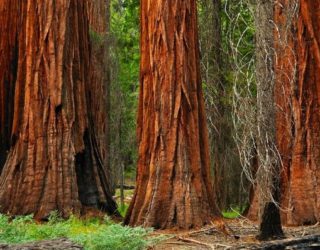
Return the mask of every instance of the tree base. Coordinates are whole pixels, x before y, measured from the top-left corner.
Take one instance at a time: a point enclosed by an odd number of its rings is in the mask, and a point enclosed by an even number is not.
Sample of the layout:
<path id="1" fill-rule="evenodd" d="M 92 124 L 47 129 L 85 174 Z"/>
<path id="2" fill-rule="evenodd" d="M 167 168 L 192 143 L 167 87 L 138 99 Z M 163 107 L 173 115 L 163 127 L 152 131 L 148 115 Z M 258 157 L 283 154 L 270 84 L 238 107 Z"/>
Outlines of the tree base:
<path id="1" fill-rule="evenodd" d="M 262 218 L 262 221 L 260 225 L 260 233 L 257 237 L 258 240 L 263 240 L 280 239 L 285 238 L 282 228 L 281 224 L 280 213 L 279 208 L 272 202 L 268 202 L 265 206 Z"/>

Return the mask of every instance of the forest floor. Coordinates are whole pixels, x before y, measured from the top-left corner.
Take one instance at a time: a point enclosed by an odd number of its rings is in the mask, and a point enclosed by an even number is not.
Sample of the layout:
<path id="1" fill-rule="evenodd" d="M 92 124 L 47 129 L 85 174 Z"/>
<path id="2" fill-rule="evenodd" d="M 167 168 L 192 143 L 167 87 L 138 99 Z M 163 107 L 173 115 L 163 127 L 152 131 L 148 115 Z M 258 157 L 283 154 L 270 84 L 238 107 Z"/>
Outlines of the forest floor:
<path id="1" fill-rule="evenodd" d="M 239 214 L 235 211 L 230 211 L 223 214 L 225 218 L 224 221 L 228 228 L 232 231 L 232 235 L 225 234 L 214 225 L 203 228 L 199 230 L 185 231 L 157 231 L 151 234 L 161 236 L 165 235 L 167 239 L 148 249 L 151 250 L 195 250 L 218 249 L 320 249 L 320 224 L 310 226 L 296 227 L 283 227 L 286 239 L 262 242 L 256 239 L 259 232 L 259 225 L 241 216 L 236 218 Z M 125 200 L 124 198 L 125 207 L 119 211 L 124 215 L 127 207 L 131 200 L 134 192 L 134 190 L 125 190 L 124 192 Z M 120 201 L 120 191 L 117 190 L 115 197 L 119 205 Z M 129 184 L 134 185 L 134 183 Z"/>
<path id="2" fill-rule="evenodd" d="M 148 229 L 123 227 L 118 221 L 114 221 L 110 218 L 103 215 L 97 218 L 96 217 L 80 218 L 72 216 L 67 220 L 62 220 L 56 212 L 51 215 L 47 223 L 40 223 L 33 220 L 32 215 L 28 216 L 19 217 L 12 219 L 5 215 L 0 215 L 0 249 L 8 250 L 37 249 L 47 250 L 70 249 L 90 249 L 94 250 L 99 249 L 122 250 L 142 249 L 155 250 L 195 250 L 218 249 L 320 249 L 320 224 L 310 226 L 298 227 L 284 227 L 285 239 L 261 242 L 256 239 L 259 229 L 257 224 L 243 217 L 234 218 L 239 215 L 235 210 L 223 212 L 224 217 L 232 218 L 234 219 L 229 219 L 225 218 L 199 230 L 184 231 L 180 230 L 173 230 L 153 231 Z M 118 189 L 114 197 L 119 204 L 119 212 L 124 216 L 133 194 L 134 190 L 125 190 L 123 207 L 120 206 L 120 193 Z"/>
<path id="3" fill-rule="evenodd" d="M 106 218 L 102 221 L 97 218 L 91 218 L 84 219 L 73 217 L 67 220 L 63 220 L 53 216 L 47 223 L 38 223 L 32 220 L 32 216 L 18 217 L 10 221 L 8 217 L 0 214 L 0 249 L 7 250 L 24 250 L 33 249 L 50 250 L 67 249 L 71 250 L 82 249 L 95 250 L 99 249 L 120 250 L 146 249 L 151 250 L 195 250 L 218 249 L 320 249 L 320 225 L 307 226 L 301 227 L 284 227 L 286 239 L 261 242 L 256 239 L 258 232 L 258 228 L 256 224 L 244 218 L 236 219 L 224 219 L 217 223 L 198 230 L 185 231 L 177 230 L 155 231 L 138 228 L 131 228 L 125 227 Z"/>
<path id="4" fill-rule="evenodd" d="M 320 249 L 320 225 L 318 224 L 312 226 L 296 227 L 284 227 L 285 239 L 261 242 L 256 239 L 258 232 L 258 225 L 244 218 L 239 219 L 226 219 L 225 222 L 236 237 L 224 234 L 222 231 L 217 229 L 214 225 L 198 230 L 183 232 L 180 231 L 176 233 L 163 231 L 157 231 L 156 234 L 164 234 L 168 235 L 168 239 L 151 248 L 153 250 L 189 250 L 222 249 Z"/>

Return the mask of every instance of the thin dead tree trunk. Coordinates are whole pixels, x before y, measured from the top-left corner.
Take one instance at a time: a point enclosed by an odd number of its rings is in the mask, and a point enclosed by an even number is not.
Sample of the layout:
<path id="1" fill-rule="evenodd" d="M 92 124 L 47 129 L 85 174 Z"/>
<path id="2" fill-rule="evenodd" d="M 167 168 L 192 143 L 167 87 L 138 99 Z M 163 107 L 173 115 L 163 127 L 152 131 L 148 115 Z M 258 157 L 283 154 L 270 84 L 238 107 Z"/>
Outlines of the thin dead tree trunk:
<path id="1" fill-rule="evenodd" d="M 116 205 L 109 191 L 108 184 L 108 179 L 101 155 L 96 128 L 97 119 L 92 115 L 94 104 L 93 100 L 94 88 L 100 84 L 91 80 L 92 64 L 90 54 L 89 24 L 86 1 L 66 0 L 41 0 L 11 1 L 8 6 L 20 6 L 10 9 L 10 17 L 14 20 L 21 20 L 21 28 L 17 38 L 17 48 L 18 52 L 16 77 L 14 93 L 14 107 L 12 129 L 12 143 L 0 180 L 0 212 L 14 214 L 33 214 L 39 219 L 47 217 L 51 211 L 58 210 L 62 216 L 84 212 L 86 207 L 100 208 L 112 213 L 116 210 Z M 1 7 L 5 2 L 0 2 Z"/>
<path id="2" fill-rule="evenodd" d="M 274 0 L 268 0 L 255 3 L 254 8 L 256 32 L 256 70 L 257 92 L 257 129 L 258 133 L 256 137 L 257 145 L 258 168 L 256 173 L 257 177 L 256 196 L 259 196 L 260 202 L 258 206 L 262 211 L 260 219 L 260 233 L 259 238 L 265 240 L 265 239 L 283 237 L 283 233 L 281 225 L 280 214 L 280 210 L 278 204 L 280 200 L 280 182 L 281 160 L 279 156 L 276 141 L 276 107 L 274 99 L 275 86 L 274 81 L 274 44 L 273 31 L 274 27 L 272 22 L 274 13 Z"/>
<path id="3" fill-rule="evenodd" d="M 186 228 L 199 227 L 211 222 L 211 220 L 218 216 L 218 212 L 211 182 L 208 137 L 200 75 L 199 64 L 196 4 L 196 0 L 178 1 L 172 4 L 162 0 L 152 4 L 146 0 L 141 1 L 141 53 L 140 96 L 138 114 L 138 127 L 137 131 L 139 148 L 138 152 L 137 187 L 124 223 L 131 225 L 140 225 L 157 228 L 170 228 L 175 227 Z"/>

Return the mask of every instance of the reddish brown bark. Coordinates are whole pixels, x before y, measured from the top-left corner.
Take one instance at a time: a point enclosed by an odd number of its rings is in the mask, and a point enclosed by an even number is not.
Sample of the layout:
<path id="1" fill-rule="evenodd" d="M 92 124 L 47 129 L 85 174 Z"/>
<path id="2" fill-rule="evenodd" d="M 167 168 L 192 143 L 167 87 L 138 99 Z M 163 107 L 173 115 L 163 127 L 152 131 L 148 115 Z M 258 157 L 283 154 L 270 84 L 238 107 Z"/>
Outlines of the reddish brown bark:
<path id="1" fill-rule="evenodd" d="M 275 7 L 275 22 L 279 28 L 275 31 L 275 46 L 277 54 L 275 61 L 275 74 L 276 78 L 275 99 L 277 106 L 277 114 L 276 121 L 278 149 L 282 159 L 281 193 L 282 219 L 283 223 L 290 225 L 299 225 L 316 223 L 320 218 L 320 175 L 319 171 L 320 163 L 320 109 L 320 52 L 319 48 L 320 36 L 319 32 L 320 24 L 320 2 L 311 0 L 299 0 L 298 14 L 293 12 L 296 1 L 292 0 L 284 0 Z M 252 206 L 251 218 L 256 218 L 256 206 Z"/>
<path id="2" fill-rule="evenodd" d="M 187 228 L 198 227 L 210 222 L 218 214 L 211 182 L 210 171 L 208 139 L 199 67 L 197 24 L 195 0 L 177 1 L 172 4 L 162 0 L 155 3 L 145 0 L 141 0 L 141 52 L 140 95 L 138 114 L 138 133 L 139 152 L 137 182 L 137 187 L 125 221 L 128 225 L 140 225 L 158 228 L 169 228 L 174 227 Z"/>
<path id="3" fill-rule="evenodd" d="M 13 15 L 19 11 L 19 1 L 5 0 L 0 5 L 0 34 L 2 34 L 0 37 L 0 173 L 5 162 L 11 141 L 11 131 L 13 115 L 13 101 L 14 89 L 16 77 L 18 53 L 17 44 L 17 37 L 19 25 L 21 20 Z"/>
<path id="4" fill-rule="evenodd" d="M 300 8 L 298 18 L 290 25 L 295 32 L 289 38 L 288 45 L 285 49 L 287 56 L 278 60 L 277 75 L 282 75 L 277 82 L 279 88 L 283 89 L 282 95 L 278 95 L 276 101 L 280 108 L 277 122 L 278 132 L 278 142 L 283 161 L 284 170 L 283 175 L 283 194 L 282 206 L 290 210 L 283 213 L 283 220 L 288 224 L 297 225 L 315 223 L 320 220 L 320 149 L 319 147 L 320 141 L 320 52 L 319 48 L 320 36 L 319 32 L 320 24 L 320 3 L 317 1 L 305 0 L 300 0 Z M 282 21 L 289 22 L 280 18 L 281 14 L 279 9 L 276 15 L 276 21 L 283 25 Z M 284 5 L 291 7 L 294 2 L 288 1 Z M 283 51 L 283 47 L 279 43 L 278 52 Z M 297 61 L 295 67 L 291 66 L 293 61 Z M 285 74 L 293 77 L 284 79 Z M 297 70 L 295 76 L 293 70 Z M 292 54 L 292 49 L 294 52 L 294 57 Z"/>
<path id="5" fill-rule="evenodd" d="M 66 0 L 30 0 L 26 1 L 10 1 L 9 6 L 19 6 L 7 16 L 14 20 L 21 17 L 21 28 L 17 38 L 18 59 L 14 95 L 14 107 L 12 129 L 13 141 L 0 180 L 0 212 L 15 214 L 27 214 L 32 213 L 38 218 L 45 218 L 52 210 L 58 210 L 63 216 L 67 216 L 71 213 L 80 213 L 83 208 L 87 206 L 105 209 L 110 212 L 115 211 L 115 204 L 108 190 L 108 181 L 103 164 L 94 124 L 98 121 L 92 114 L 93 107 L 92 102 L 93 87 L 98 87 L 89 80 L 91 76 L 89 27 L 86 1 Z M 6 9 L 5 3 L 1 1 L 0 6 Z"/>

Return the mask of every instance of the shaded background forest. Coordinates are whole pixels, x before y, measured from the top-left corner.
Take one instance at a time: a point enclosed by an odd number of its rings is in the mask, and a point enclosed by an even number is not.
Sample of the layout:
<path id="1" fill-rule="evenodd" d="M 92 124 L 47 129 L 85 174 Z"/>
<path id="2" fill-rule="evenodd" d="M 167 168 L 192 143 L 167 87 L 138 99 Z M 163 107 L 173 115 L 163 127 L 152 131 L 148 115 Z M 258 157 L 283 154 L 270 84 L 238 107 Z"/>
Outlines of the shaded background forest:
<path id="1" fill-rule="evenodd" d="M 252 11 L 247 1 L 224 0 L 220 1 L 202 0 L 198 2 L 198 17 L 200 44 L 202 82 L 205 94 L 206 108 L 210 140 L 211 163 L 217 201 L 221 210 L 227 210 L 234 209 L 243 211 L 249 203 L 249 193 L 250 185 L 247 177 L 253 181 L 250 171 L 244 171 L 243 166 L 247 160 L 251 164 L 254 158 L 247 155 L 248 149 L 253 148 L 254 143 L 252 139 L 255 120 L 255 103 L 256 94 L 254 74 L 254 28 Z M 93 42 L 102 43 L 106 38 L 109 45 L 108 61 L 111 62 L 108 74 L 110 82 L 109 94 L 110 98 L 110 156 L 109 161 L 112 171 L 114 188 L 119 187 L 123 179 L 126 186 L 134 186 L 137 155 L 136 136 L 136 115 L 138 99 L 139 77 L 139 0 L 112 0 L 110 8 L 110 32 L 105 38 L 93 33 Z"/>

